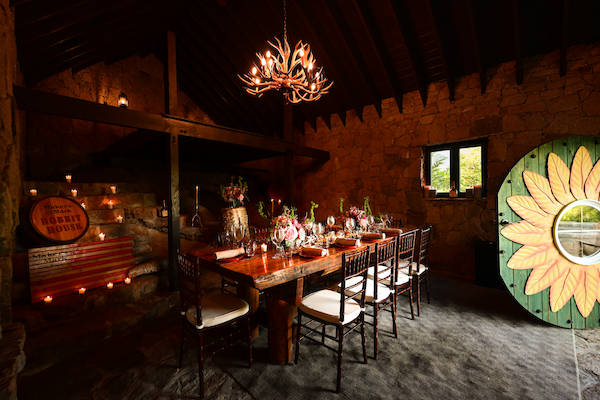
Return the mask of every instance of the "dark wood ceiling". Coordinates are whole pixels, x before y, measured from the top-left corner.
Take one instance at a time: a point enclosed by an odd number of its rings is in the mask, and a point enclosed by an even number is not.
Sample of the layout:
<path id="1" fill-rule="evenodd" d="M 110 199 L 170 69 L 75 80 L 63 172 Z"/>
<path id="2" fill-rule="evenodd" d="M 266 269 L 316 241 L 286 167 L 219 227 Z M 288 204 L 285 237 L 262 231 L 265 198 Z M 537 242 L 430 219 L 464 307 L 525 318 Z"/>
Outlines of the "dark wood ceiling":
<path id="1" fill-rule="evenodd" d="M 453 98 L 456 78 L 474 73 L 484 78 L 487 67 L 511 60 L 517 61 L 517 83 L 523 78 L 523 57 L 560 50 L 562 74 L 566 69 L 566 49 L 573 44 L 590 43 L 600 40 L 600 0 L 287 0 L 288 37 L 292 47 L 299 39 L 309 43 L 319 65 L 323 65 L 327 77 L 335 82 L 329 93 L 319 101 L 294 106 L 293 125 L 302 132 L 306 121 L 314 128 L 319 116 L 329 125 L 332 114 L 338 114 L 345 124 L 346 111 L 353 110 L 362 120 L 363 106 L 374 105 L 380 115 L 382 99 L 394 98 L 402 110 L 402 94 L 417 90 L 426 105 L 428 83 L 445 81 Z M 166 60 L 166 31 L 171 29 L 177 36 L 177 70 L 180 87 L 219 125 L 267 135 L 281 136 L 283 129 L 283 102 L 280 93 L 268 93 L 259 99 L 246 93 L 237 75 L 248 71 L 256 59 L 255 53 L 268 50 L 267 40 L 283 36 L 283 4 L 281 0 L 14 0 L 19 63 L 27 84 L 32 85 L 63 70 L 78 71 L 100 62 L 109 64 L 130 56 L 155 53 L 160 60 Z M 485 78 L 480 91 L 485 92 Z"/>

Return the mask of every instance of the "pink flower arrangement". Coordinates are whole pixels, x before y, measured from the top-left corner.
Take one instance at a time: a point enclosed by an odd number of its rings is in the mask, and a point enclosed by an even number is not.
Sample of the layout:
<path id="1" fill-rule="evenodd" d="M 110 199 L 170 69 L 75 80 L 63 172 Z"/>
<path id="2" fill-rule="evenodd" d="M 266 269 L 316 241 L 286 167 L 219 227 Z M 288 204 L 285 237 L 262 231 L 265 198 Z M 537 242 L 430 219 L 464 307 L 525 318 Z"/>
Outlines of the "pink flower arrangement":
<path id="1" fill-rule="evenodd" d="M 247 189 L 248 191 L 247 183 L 243 181 L 243 177 L 238 177 L 238 181 L 237 185 L 234 181 L 235 177 L 231 176 L 231 181 L 229 186 L 220 185 L 220 193 L 223 199 L 228 202 L 232 203 L 232 207 L 238 207 L 243 205 L 246 198 L 247 200 Z"/>
<path id="2" fill-rule="evenodd" d="M 297 239 L 304 240 L 306 236 L 305 231 L 301 224 L 300 224 L 296 215 L 296 209 L 285 206 L 284 205 L 282 214 L 273 219 L 273 225 L 275 229 L 279 228 L 283 228 L 285 231 L 285 235 L 284 240 L 287 242 L 291 242 Z"/>

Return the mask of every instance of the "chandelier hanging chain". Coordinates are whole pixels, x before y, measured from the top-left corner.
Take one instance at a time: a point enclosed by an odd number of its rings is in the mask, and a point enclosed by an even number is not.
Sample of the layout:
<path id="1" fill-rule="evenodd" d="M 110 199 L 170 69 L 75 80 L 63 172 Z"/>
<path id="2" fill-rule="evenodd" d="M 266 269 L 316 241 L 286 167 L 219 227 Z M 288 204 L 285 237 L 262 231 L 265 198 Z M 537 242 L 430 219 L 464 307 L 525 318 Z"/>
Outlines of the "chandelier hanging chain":
<path id="1" fill-rule="evenodd" d="M 283 43 L 275 37 L 276 44 L 266 41 L 275 50 L 272 55 L 268 50 L 265 55 L 256 53 L 261 65 L 254 64 L 250 73 L 237 76 L 247 85 L 243 88 L 250 94 L 260 97 L 267 91 L 275 89 L 282 92 L 287 101 L 291 103 L 298 103 L 302 101 L 315 101 L 328 92 L 333 83 L 325 78 L 322 67 L 316 68 L 316 60 L 310 50 L 310 45 L 299 41 L 292 52 L 287 39 L 287 12 L 285 0 L 283 0 Z"/>

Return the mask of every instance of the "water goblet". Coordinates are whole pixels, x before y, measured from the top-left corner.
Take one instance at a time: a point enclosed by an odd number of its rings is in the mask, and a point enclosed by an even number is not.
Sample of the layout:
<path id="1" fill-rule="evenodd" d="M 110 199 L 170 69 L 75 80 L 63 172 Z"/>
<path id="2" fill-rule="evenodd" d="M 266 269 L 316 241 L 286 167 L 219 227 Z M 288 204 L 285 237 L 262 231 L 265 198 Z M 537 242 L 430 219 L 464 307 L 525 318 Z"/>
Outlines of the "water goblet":
<path id="1" fill-rule="evenodd" d="M 272 257 L 275 259 L 283 258 L 282 249 L 281 243 L 282 243 L 285 237 L 285 231 L 284 229 L 280 227 L 281 228 L 276 228 L 273 233 L 272 240 L 275 245 L 277 249 L 277 253 Z"/>
<path id="2" fill-rule="evenodd" d="M 355 220 L 352 218 L 347 218 L 345 222 L 345 225 L 348 231 L 348 232 L 352 232 L 354 230 L 355 226 Z"/>
<path id="3" fill-rule="evenodd" d="M 372 228 L 375 221 L 373 215 L 369 215 L 368 217 L 367 215 L 367 222 L 368 230 L 370 231 Z"/>
<path id="4" fill-rule="evenodd" d="M 331 231 L 335 223 L 335 217 L 333 215 L 329 215 L 331 216 L 328 216 L 326 221 L 327 225 L 328 226 L 330 231 Z"/>
<path id="5" fill-rule="evenodd" d="M 242 226 L 238 226 L 234 228 L 234 232 L 233 233 L 237 243 L 238 248 L 241 244 L 241 240 L 244 238 L 245 234 L 244 230 Z"/>

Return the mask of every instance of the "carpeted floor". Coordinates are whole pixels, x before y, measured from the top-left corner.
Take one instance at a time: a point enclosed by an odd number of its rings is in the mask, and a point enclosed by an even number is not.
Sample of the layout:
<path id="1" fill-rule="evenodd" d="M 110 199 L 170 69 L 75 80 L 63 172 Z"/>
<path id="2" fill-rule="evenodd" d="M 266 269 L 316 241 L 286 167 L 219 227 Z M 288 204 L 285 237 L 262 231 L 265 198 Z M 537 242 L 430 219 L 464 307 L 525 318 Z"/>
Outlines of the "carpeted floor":
<path id="1" fill-rule="evenodd" d="M 507 292 L 485 288 L 452 279 L 433 276 L 431 280 L 432 290 L 432 303 L 422 305 L 422 317 L 410 320 L 408 301 L 400 303 L 398 325 L 401 337 L 396 340 L 391 334 L 391 316 L 386 312 L 380 325 L 380 351 L 378 360 L 372 360 L 372 331 L 368 331 L 367 342 L 369 361 L 366 365 L 361 362 L 360 334 L 350 335 L 344 345 L 341 398 L 420 399 L 578 399 L 577 374 L 572 331 L 551 326 L 537 320 L 522 309 Z M 253 369 L 246 368 L 231 354 L 217 357 L 216 362 L 229 373 L 257 399 L 329 399 L 335 393 L 336 359 L 333 352 L 307 341 L 302 343 L 300 360 L 297 366 L 292 362 L 284 366 L 271 365 L 266 360 L 266 335 L 262 335 L 254 342 L 255 362 Z"/>

